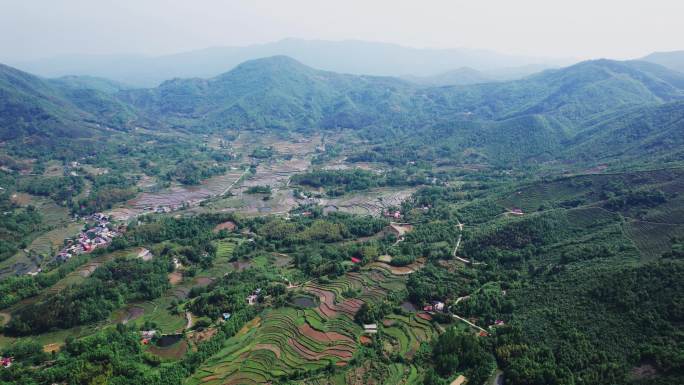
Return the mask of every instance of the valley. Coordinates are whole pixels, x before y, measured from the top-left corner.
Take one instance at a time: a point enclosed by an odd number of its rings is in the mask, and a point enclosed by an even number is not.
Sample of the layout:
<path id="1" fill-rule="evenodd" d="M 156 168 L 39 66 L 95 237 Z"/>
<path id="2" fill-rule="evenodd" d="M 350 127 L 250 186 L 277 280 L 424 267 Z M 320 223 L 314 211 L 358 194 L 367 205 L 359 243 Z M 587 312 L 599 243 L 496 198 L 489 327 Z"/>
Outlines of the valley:
<path id="1" fill-rule="evenodd" d="M 283 55 L 245 62 L 228 72 L 208 79 L 172 79 L 150 89 L 123 88 L 101 82 L 42 79 L 9 67 L 0 67 L 0 184 L 0 241 L 0 355 L 12 360 L 0 369 L 0 382 L 10 384 L 264 384 L 279 385 L 426 384 L 675 384 L 681 381 L 684 226 L 684 75 L 654 64 L 638 61 L 594 60 L 501 82 L 432 86 L 394 78 L 341 74 L 313 69 Z"/>

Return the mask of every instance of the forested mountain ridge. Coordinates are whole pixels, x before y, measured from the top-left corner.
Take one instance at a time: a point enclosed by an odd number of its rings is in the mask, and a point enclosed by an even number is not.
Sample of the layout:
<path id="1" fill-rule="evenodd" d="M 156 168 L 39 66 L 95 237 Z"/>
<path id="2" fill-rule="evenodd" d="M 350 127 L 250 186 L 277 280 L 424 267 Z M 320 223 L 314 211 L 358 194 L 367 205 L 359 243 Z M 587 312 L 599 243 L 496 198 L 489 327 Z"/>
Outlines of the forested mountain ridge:
<path id="1" fill-rule="evenodd" d="M 460 153 L 474 149 L 486 160 L 496 163 L 575 159 L 577 154 L 589 162 L 601 159 L 619 159 L 628 148 L 636 156 L 646 144 L 652 154 L 662 150 L 678 159 L 682 156 L 678 139 L 682 129 L 679 118 L 684 97 L 684 74 L 648 62 L 599 60 L 584 62 L 558 70 L 547 70 L 520 80 L 455 86 L 426 87 L 395 78 L 341 74 L 314 69 L 284 55 L 245 62 L 225 74 L 209 79 L 172 79 L 152 89 L 129 89 L 116 83 L 91 78 L 46 80 L 3 66 L 4 121 L 2 134 L 5 139 L 53 134 L 71 136 L 94 135 L 104 127 L 125 130 L 137 125 L 182 129 L 198 133 L 220 132 L 227 129 L 295 131 L 307 132 L 352 129 L 372 138 L 390 138 L 420 132 L 426 139 L 438 136 L 451 147 L 451 157 L 460 158 Z M 623 146 L 609 153 L 600 143 Z M 421 142 L 420 138 L 412 134 L 407 143 Z M 523 143 L 511 150 L 510 142 Z M 658 122 L 669 122 L 666 129 Z"/>
<path id="2" fill-rule="evenodd" d="M 443 98 L 446 105 L 458 112 L 467 112 L 481 118 L 499 120 L 523 115 L 544 114 L 564 120 L 570 124 L 579 124 L 595 115 L 618 109 L 624 109 L 638 105 L 655 104 L 684 98 L 684 76 L 656 65 L 637 62 L 618 62 L 607 60 L 597 60 L 584 62 L 558 70 L 548 70 L 521 80 L 507 82 L 455 87 L 435 88 L 428 91 L 432 99 Z"/>
<path id="3" fill-rule="evenodd" d="M 165 82 L 157 88 L 123 92 L 121 97 L 145 112 L 160 119 L 169 118 L 194 119 L 187 124 L 201 128 L 264 128 L 275 129 L 360 128 L 379 122 L 391 125 L 403 112 L 415 109 L 415 103 L 412 99 L 416 86 L 394 78 L 346 75 L 316 70 L 285 56 L 279 56 L 246 62 L 231 71 L 210 79 L 176 79 Z"/>
<path id="4" fill-rule="evenodd" d="M 284 56 L 247 61 L 231 71 L 211 79 L 177 79 L 166 82 L 156 89 L 123 91 L 123 97 L 141 109 L 162 116 L 168 114 L 175 117 L 201 118 L 212 127 L 250 122 L 253 128 L 360 128 L 378 123 L 399 128 L 428 126 L 434 123 L 458 119 L 467 114 L 471 119 L 502 120 L 525 115 L 543 114 L 563 120 L 567 124 L 578 124 L 598 114 L 643 105 L 656 104 L 684 98 L 684 76 L 656 65 L 641 62 L 589 61 L 559 70 L 549 70 L 517 81 L 459 86 L 423 88 L 394 78 L 346 75 L 316 70 Z M 348 121 L 345 117 L 353 113 L 367 118 Z"/>

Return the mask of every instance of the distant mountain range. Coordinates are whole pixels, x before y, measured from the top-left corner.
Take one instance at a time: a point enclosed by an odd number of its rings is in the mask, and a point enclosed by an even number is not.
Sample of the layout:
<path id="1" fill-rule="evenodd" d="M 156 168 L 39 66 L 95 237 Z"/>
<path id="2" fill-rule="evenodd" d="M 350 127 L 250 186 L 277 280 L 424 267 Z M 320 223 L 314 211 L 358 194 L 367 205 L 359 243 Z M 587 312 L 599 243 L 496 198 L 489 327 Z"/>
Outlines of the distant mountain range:
<path id="1" fill-rule="evenodd" d="M 560 69 L 547 70 L 518 80 L 454 86 L 427 86 L 392 77 L 350 75 L 314 69 L 286 56 L 277 56 L 244 62 L 230 71 L 208 79 L 173 79 L 149 89 L 131 89 L 103 79 L 73 77 L 45 80 L 5 66 L 0 67 L 0 136 L 4 141 L 33 137 L 93 136 L 108 130 L 128 130 L 137 126 L 174 129 L 200 133 L 229 129 L 299 131 L 354 129 L 373 137 L 404 138 L 406 144 L 447 146 L 478 154 L 492 162 L 555 160 L 572 161 L 580 159 L 588 162 L 638 158 L 647 155 L 653 159 L 684 160 L 684 74 L 644 61 L 587 61 Z"/>
<path id="2" fill-rule="evenodd" d="M 105 78 L 138 87 L 152 87 L 172 78 L 212 77 L 228 71 L 244 61 L 279 55 L 286 55 L 314 68 L 343 73 L 384 76 L 432 76 L 464 67 L 469 67 L 475 70 L 500 75 L 520 73 L 527 75 L 539 69 L 571 64 L 573 60 L 564 60 L 506 55 L 484 50 L 466 49 L 421 49 L 405 47 L 393 44 L 359 41 L 331 41 L 286 39 L 277 42 L 241 47 L 217 47 L 176 54 L 151 57 L 139 55 L 65 55 L 28 62 L 11 63 L 17 68 L 46 77 L 59 77 L 69 75 L 85 75 Z"/>
<path id="3" fill-rule="evenodd" d="M 467 85 L 474 84 L 504 81 L 519 79 L 547 69 L 552 69 L 557 67 L 542 64 L 532 65 L 525 65 L 527 66 L 503 68 L 485 71 L 481 71 L 468 67 L 463 67 L 429 76 L 424 76 L 406 75 L 401 78 L 414 83 L 430 86 Z"/>
<path id="4" fill-rule="evenodd" d="M 669 52 L 659 52 L 653 53 L 642 58 L 641 60 L 661 65 L 668 68 L 684 73 L 684 51 L 671 51 Z"/>

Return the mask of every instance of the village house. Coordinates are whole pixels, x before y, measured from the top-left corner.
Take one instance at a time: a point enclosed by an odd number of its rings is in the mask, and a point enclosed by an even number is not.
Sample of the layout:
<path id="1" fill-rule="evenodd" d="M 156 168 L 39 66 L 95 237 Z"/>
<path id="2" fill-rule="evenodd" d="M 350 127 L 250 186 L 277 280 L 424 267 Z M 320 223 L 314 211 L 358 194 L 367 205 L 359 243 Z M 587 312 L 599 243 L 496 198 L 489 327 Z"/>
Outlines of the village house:
<path id="1" fill-rule="evenodd" d="M 512 208 L 510 211 L 511 214 L 516 215 L 524 215 L 523 210 L 519 208 Z"/>
<path id="2" fill-rule="evenodd" d="M 377 333 L 377 324 L 365 324 L 363 325 L 364 329 L 365 334 L 366 333 L 373 334 Z"/>
<path id="3" fill-rule="evenodd" d="M 388 210 L 384 212 L 384 216 L 389 218 L 400 219 L 402 215 L 400 211 L 399 210 L 391 211 L 393 210 Z"/>
<path id="4" fill-rule="evenodd" d="M 147 330 L 145 331 L 141 331 L 142 338 L 146 339 L 150 339 L 154 337 L 156 335 L 157 331 L 155 330 Z"/>
<path id="5" fill-rule="evenodd" d="M 0 367 L 7 368 L 11 367 L 13 360 L 13 358 L 11 357 L 0 357 Z"/>
<path id="6" fill-rule="evenodd" d="M 489 326 L 490 329 L 492 329 L 496 327 L 504 326 L 505 324 L 506 323 L 502 320 L 498 319 L 494 322 L 494 324 Z"/>
<path id="7" fill-rule="evenodd" d="M 172 260 L 172 261 L 174 265 L 174 270 L 177 270 L 183 267 L 178 258 L 176 257 L 175 256 Z"/>
<path id="8" fill-rule="evenodd" d="M 430 304 L 423 307 L 423 310 L 429 312 L 443 312 L 445 308 L 445 304 L 439 301 L 435 301 Z"/>
<path id="9" fill-rule="evenodd" d="M 256 304 L 258 300 L 258 296 L 259 296 L 262 290 L 261 288 L 257 288 L 247 297 L 247 301 L 249 305 L 254 305 Z"/>

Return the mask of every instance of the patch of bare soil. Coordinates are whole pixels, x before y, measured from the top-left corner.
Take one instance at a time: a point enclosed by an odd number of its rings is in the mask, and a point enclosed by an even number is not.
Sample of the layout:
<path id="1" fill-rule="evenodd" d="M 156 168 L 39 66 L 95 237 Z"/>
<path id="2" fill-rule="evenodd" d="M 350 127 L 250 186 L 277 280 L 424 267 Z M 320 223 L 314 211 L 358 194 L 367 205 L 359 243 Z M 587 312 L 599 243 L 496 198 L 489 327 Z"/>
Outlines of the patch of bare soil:
<path id="1" fill-rule="evenodd" d="M 213 327 L 200 331 L 194 331 L 188 334 L 188 338 L 195 344 L 198 344 L 207 341 L 213 337 L 218 331 L 217 327 Z"/>
<path id="2" fill-rule="evenodd" d="M 453 381 L 452 381 L 450 385 L 461 385 L 467 382 L 467 378 L 465 376 L 461 375 L 460 375 Z"/>
<path id="3" fill-rule="evenodd" d="M 205 277 L 199 277 L 195 279 L 195 283 L 200 286 L 207 286 L 213 282 L 214 280 L 213 278 Z"/>
<path id="4" fill-rule="evenodd" d="M 217 233 L 222 230 L 226 230 L 227 232 L 231 232 L 235 230 L 237 227 L 235 223 L 231 221 L 226 221 L 215 226 L 213 230 L 214 233 Z"/>
<path id="5" fill-rule="evenodd" d="M 426 313 L 418 313 L 417 316 L 418 317 L 425 320 L 430 321 L 431 321 L 433 317 L 430 314 Z"/>
<path id="6" fill-rule="evenodd" d="M 363 335 L 361 337 L 360 335 L 359 342 L 363 345 L 369 345 L 372 343 L 372 339 L 369 336 Z"/>
<path id="7" fill-rule="evenodd" d="M 43 352 L 48 353 L 58 352 L 60 350 L 61 346 L 61 345 L 56 343 L 52 343 L 43 346 Z"/>
<path id="8" fill-rule="evenodd" d="M 12 318 L 10 313 L 6 312 L 0 312 L 0 326 L 3 326 L 8 323 L 11 319 Z"/>
<path id="9" fill-rule="evenodd" d="M 247 261 L 235 261 L 237 262 L 232 262 L 233 268 L 237 271 L 242 271 L 247 269 L 251 266 L 251 262 Z"/>
<path id="10" fill-rule="evenodd" d="M 168 276 L 169 283 L 172 285 L 177 285 L 181 283 L 182 282 L 183 276 L 180 272 L 172 272 L 174 273 L 169 273 Z"/>

